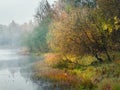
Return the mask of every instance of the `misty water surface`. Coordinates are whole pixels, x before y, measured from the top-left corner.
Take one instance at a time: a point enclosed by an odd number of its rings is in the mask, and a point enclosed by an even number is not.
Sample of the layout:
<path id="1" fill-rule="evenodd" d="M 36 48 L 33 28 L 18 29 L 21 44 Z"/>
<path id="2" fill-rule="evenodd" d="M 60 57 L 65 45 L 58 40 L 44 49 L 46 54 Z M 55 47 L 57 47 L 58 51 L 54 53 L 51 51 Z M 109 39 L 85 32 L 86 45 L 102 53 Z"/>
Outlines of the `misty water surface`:
<path id="1" fill-rule="evenodd" d="M 37 61 L 41 59 L 40 57 L 29 56 L 27 55 L 22 55 L 18 54 L 19 50 L 20 49 L 9 49 L 3 48 L 1 49 L 0 50 L 0 90 L 51 90 L 48 88 L 49 84 L 50 83 L 44 82 L 43 84 L 43 81 L 39 81 L 38 83 L 33 82 L 32 77 L 31 79 L 32 73 L 32 65 Z"/>

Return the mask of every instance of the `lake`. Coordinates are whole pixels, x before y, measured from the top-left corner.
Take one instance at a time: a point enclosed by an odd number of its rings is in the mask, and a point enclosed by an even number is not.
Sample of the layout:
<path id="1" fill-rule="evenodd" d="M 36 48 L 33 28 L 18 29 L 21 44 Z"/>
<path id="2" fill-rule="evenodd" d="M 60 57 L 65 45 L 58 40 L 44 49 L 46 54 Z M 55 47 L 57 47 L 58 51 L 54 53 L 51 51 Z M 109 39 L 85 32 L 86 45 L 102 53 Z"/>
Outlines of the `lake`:
<path id="1" fill-rule="evenodd" d="M 37 83 L 33 81 L 31 77 L 32 75 L 32 67 L 34 64 L 35 63 L 39 60 L 41 60 L 41 57 L 34 56 L 24 55 L 19 54 L 20 49 L 10 49 L 2 48 L 4 49 L 0 49 L 0 90 L 53 90 L 49 88 L 50 84 L 50 83 L 42 81 L 37 81 Z M 56 89 L 54 90 L 59 90 L 60 89 Z"/>

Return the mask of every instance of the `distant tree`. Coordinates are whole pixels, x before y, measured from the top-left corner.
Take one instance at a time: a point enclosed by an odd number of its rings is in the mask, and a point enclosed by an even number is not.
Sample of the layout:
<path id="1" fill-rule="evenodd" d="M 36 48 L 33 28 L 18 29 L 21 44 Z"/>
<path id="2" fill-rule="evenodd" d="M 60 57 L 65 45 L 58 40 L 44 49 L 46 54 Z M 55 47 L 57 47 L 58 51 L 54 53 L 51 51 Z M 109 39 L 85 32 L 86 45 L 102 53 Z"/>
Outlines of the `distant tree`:
<path id="1" fill-rule="evenodd" d="M 96 0 L 58 0 L 61 1 L 73 6 L 74 7 L 81 7 L 86 6 L 90 8 L 97 6 L 96 5 Z"/>
<path id="2" fill-rule="evenodd" d="M 35 52 L 39 52 L 44 53 L 48 51 L 49 50 L 47 44 L 46 39 L 46 35 L 48 31 L 48 24 L 43 23 L 42 22 L 39 26 L 35 27 L 33 31 L 32 30 L 32 34 L 31 32 L 27 38 L 27 43 L 26 43 L 30 50 L 30 51 Z"/>
<path id="3" fill-rule="evenodd" d="M 42 0 L 39 5 L 37 9 L 36 16 L 35 14 L 35 19 L 38 23 L 38 26 L 35 27 L 33 31 L 29 34 L 27 39 L 27 43 L 26 43 L 30 50 L 30 51 L 35 52 L 39 52 L 43 53 L 48 52 L 49 48 L 48 50 L 47 40 L 46 42 L 46 37 L 47 35 L 50 22 L 51 19 L 49 18 L 51 17 L 50 14 L 51 12 L 50 11 L 51 9 L 49 4 L 47 0 Z"/>
<path id="4" fill-rule="evenodd" d="M 40 24 L 42 20 L 49 16 L 50 16 L 50 12 L 51 8 L 47 0 L 42 0 L 40 3 L 38 8 L 37 9 L 35 17 L 36 21 Z"/>

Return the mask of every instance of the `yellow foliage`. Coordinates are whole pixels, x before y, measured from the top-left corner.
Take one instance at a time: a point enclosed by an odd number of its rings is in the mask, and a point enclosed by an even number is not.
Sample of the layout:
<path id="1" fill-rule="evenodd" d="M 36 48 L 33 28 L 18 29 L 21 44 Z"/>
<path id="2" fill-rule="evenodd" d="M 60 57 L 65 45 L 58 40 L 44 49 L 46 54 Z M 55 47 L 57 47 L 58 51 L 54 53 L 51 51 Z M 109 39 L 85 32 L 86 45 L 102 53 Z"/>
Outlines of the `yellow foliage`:
<path id="1" fill-rule="evenodd" d="M 49 65 L 53 65 L 59 62 L 62 58 L 60 54 L 52 53 L 48 53 L 44 55 L 45 59 L 44 58 L 45 63 L 47 63 Z"/>

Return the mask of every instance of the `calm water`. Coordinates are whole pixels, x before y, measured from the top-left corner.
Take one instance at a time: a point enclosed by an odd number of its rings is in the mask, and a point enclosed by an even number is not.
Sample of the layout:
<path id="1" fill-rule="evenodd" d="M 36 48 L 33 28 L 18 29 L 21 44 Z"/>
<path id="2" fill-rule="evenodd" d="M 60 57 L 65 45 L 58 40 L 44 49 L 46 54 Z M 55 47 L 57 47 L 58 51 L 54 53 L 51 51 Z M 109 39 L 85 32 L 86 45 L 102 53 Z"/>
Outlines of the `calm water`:
<path id="1" fill-rule="evenodd" d="M 49 83 L 45 82 L 43 84 L 43 81 L 39 81 L 38 83 L 34 83 L 31 78 L 32 73 L 31 68 L 31 66 L 37 61 L 41 59 L 37 57 L 37 58 L 32 56 L 22 55 L 18 54 L 19 50 L 17 49 L 0 49 L 0 90 L 53 90 L 49 88 Z M 57 88 L 56 90 L 58 90 Z"/>

